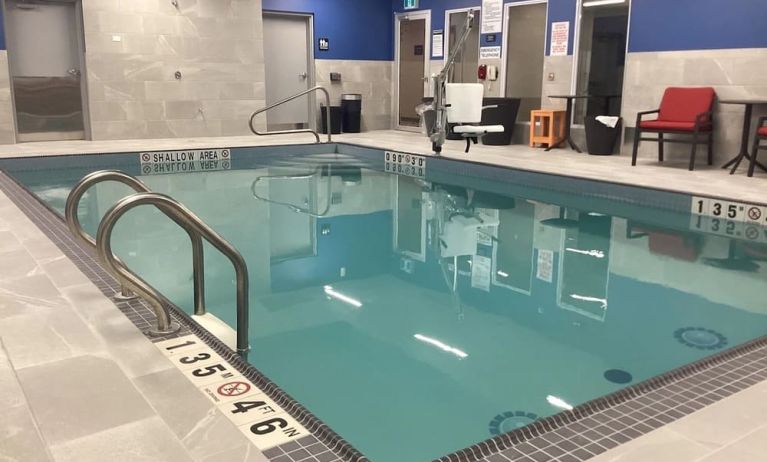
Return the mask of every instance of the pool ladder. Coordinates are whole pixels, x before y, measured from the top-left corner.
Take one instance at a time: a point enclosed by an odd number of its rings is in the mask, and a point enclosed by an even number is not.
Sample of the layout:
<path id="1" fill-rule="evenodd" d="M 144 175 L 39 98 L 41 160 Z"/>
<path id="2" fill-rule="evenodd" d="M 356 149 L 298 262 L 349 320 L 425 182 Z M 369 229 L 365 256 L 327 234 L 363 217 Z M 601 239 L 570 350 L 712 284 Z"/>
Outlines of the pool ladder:
<path id="1" fill-rule="evenodd" d="M 321 143 L 320 134 L 316 131 L 308 128 L 302 129 L 259 132 L 254 125 L 255 119 L 258 115 L 314 92 L 321 92 L 325 95 L 326 108 L 326 113 L 327 143 L 332 143 L 332 137 L 330 99 L 329 91 L 321 86 L 316 86 L 307 90 L 294 95 L 256 111 L 251 116 L 249 122 L 250 130 L 255 134 L 260 136 L 305 133 L 312 133 L 316 139 L 316 143 Z"/>
<path id="2" fill-rule="evenodd" d="M 247 265 L 239 251 L 186 207 L 167 195 L 152 192 L 149 187 L 137 178 L 119 171 L 97 171 L 86 176 L 73 188 L 67 199 L 65 211 L 66 222 L 71 232 L 80 240 L 95 250 L 110 272 L 122 285 L 121 293 L 114 297 L 120 300 L 135 298 L 135 292 L 148 302 L 156 314 L 157 327 L 149 330 L 149 335 L 160 336 L 177 332 L 180 326 L 172 320 L 163 295 L 124 264 L 112 251 L 112 233 L 116 224 L 128 211 L 143 205 L 152 205 L 181 227 L 189 236 L 192 246 L 195 315 L 205 315 L 204 262 L 203 238 L 228 258 L 234 267 L 236 275 L 237 322 L 236 352 L 244 358 L 248 353 L 249 282 Z M 84 231 L 77 214 L 80 201 L 87 190 L 96 184 L 108 181 L 114 181 L 130 187 L 137 193 L 123 198 L 110 208 L 101 220 L 95 239 Z"/>

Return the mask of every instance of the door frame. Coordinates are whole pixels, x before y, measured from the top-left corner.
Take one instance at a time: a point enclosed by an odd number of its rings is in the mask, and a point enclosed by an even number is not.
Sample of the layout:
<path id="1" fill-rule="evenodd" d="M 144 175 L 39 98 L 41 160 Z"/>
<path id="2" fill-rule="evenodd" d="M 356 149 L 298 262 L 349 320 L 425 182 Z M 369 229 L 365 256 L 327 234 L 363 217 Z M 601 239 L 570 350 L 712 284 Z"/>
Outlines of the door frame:
<path id="1" fill-rule="evenodd" d="M 527 0 L 504 4 L 503 21 L 502 54 L 501 52 L 502 59 L 499 79 L 503 84 L 500 93 L 502 97 L 506 97 L 508 64 L 508 48 L 509 24 L 511 13 L 511 9 L 515 7 L 542 4 L 546 4 L 546 16 L 544 38 L 544 43 L 542 53 L 546 57 L 546 44 L 549 32 L 549 21 L 548 19 L 550 6 L 548 0 Z M 545 63 L 544 70 L 545 72 Z"/>
<path id="2" fill-rule="evenodd" d="M 431 86 L 429 79 L 432 56 L 431 55 L 431 10 L 418 10 L 399 13 L 395 13 L 394 18 L 395 43 L 394 90 L 394 110 L 392 123 L 396 130 L 415 132 L 421 132 L 420 127 L 400 126 L 400 109 L 399 105 L 400 87 L 400 22 L 404 19 L 425 19 L 424 56 L 424 83 L 423 95 L 426 96 L 428 90 Z"/>
<path id="3" fill-rule="evenodd" d="M 573 63 L 571 83 L 571 94 L 576 94 L 578 86 L 578 72 L 581 36 L 583 4 L 584 0 L 577 0 L 576 7 L 575 25 L 573 45 Z M 626 0 L 628 7 L 628 14 L 626 36 L 626 47 L 624 54 L 627 58 L 629 54 L 630 37 L 631 21 L 633 0 Z M 624 70 L 624 76 L 621 93 L 625 96 L 626 84 L 626 78 L 628 66 Z M 571 123 L 573 127 L 584 127 L 584 124 L 574 124 L 575 116 L 575 110 L 573 110 Z M 621 135 L 621 147 L 623 143 L 623 135 L 626 133 L 624 128 Z M 623 111 L 623 102 L 621 99 L 621 114 Z"/>
<path id="4" fill-rule="evenodd" d="M 300 13 L 267 9 L 262 11 L 262 21 L 268 15 L 306 19 L 307 25 L 307 89 L 316 86 L 315 52 L 314 45 L 314 15 L 310 13 Z M 317 115 L 318 107 L 316 91 L 308 95 L 308 128 L 313 130 L 318 131 L 318 123 L 319 115 Z M 268 125 L 268 112 L 266 115 Z"/>
<path id="5" fill-rule="evenodd" d="M 89 93 L 87 65 L 85 54 L 86 46 L 84 28 L 84 18 L 82 4 L 82 0 L 47 0 L 39 3 L 62 4 L 73 4 L 75 9 L 75 27 L 77 35 L 78 50 L 77 50 L 79 62 L 83 125 L 83 140 L 92 140 L 92 134 L 89 99 Z M 13 66 L 9 57 L 8 61 L 9 81 L 11 96 L 12 117 L 14 128 L 15 143 L 38 141 L 35 134 L 20 134 L 18 130 L 17 112 L 15 101 L 15 91 L 13 79 Z M 0 0 L 0 9 L 2 10 L 4 31 L 8 31 L 8 18 L 6 0 Z M 48 141 L 64 141 L 74 139 L 70 137 L 63 137 L 59 140 L 45 140 Z M 6 53 L 14 53 L 8 49 L 7 34 L 6 36 Z"/>
<path id="6" fill-rule="evenodd" d="M 479 13 L 478 19 L 479 17 L 480 29 L 481 29 L 481 6 L 476 6 L 452 9 L 445 11 L 445 24 L 443 29 L 444 33 L 443 37 L 444 43 L 443 50 L 444 48 L 443 57 L 443 65 L 447 62 L 450 52 L 449 40 L 450 32 L 449 28 L 450 24 L 450 14 L 459 13 L 471 11 L 475 11 Z M 479 32 L 480 39 L 478 41 L 478 56 L 479 54 L 479 50 L 482 46 L 481 34 L 481 30 Z"/>

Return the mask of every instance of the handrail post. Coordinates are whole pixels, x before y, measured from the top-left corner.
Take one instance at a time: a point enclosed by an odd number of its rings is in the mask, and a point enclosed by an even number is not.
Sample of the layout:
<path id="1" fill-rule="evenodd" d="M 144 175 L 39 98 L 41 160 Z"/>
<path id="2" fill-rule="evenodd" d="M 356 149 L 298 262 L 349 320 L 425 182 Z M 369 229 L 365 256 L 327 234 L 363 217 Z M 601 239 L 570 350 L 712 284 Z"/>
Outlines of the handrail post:
<path id="1" fill-rule="evenodd" d="M 237 301 L 237 352 L 241 357 L 245 358 L 249 349 L 248 343 L 249 311 L 249 279 L 247 265 L 240 252 L 188 209 L 168 196 L 152 192 L 136 194 L 123 198 L 109 209 L 102 220 L 98 230 L 96 241 L 99 254 L 105 263 L 118 279 L 148 300 L 155 310 L 158 320 L 158 331 L 173 329 L 167 308 L 161 302 L 162 296 L 153 286 L 121 264 L 112 251 L 111 239 L 114 228 L 119 219 L 131 209 L 144 205 L 152 205 L 156 207 L 188 233 L 192 242 L 195 271 L 195 310 L 204 306 L 204 285 L 203 278 L 204 266 L 202 239 L 206 240 L 229 259 L 235 268 L 237 287 L 236 295 Z"/>
<path id="2" fill-rule="evenodd" d="M 327 108 L 326 113 L 327 143 L 332 143 L 332 137 L 330 95 L 326 88 L 320 86 L 316 86 L 307 90 L 260 109 L 251 114 L 249 123 L 250 129 L 255 135 L 261 136 L 287 134 L 308 133 L 312 133 L 315 137 L 316 143 L 320 143 L 320 137 L 317 131 L 309 129 L 285 130 L 266 132 L 259 132 L 254 126 L 255 117 L 272 109 L 314 92 L 320 92 L 324 93 Z"/>
<path id="3" fill-rule="evenodd" d="M 96 242 L 93 238 L 85 232 L 79 219 L 78 213 L 79 203 L 86 192 L 92 187 L 99 183 L 109 181 L 114 181 L 130 187 L 137 193 L 144 192 L 151 192 L 151 189 L 143 182 L 132 176 L 116 170 L 104 170 L 91 173 L 82 178 L 73 188 L 67 198 L 65 209 L 65 220 L 68 227 L 75 237 L 88 246 L 95 250 L 96 248 Z M 138 297 L 130 291 L 127 287 L 122 286 L 120 292 L 113 295 L 113 299 L 120 301 L 134 300 Z"/>

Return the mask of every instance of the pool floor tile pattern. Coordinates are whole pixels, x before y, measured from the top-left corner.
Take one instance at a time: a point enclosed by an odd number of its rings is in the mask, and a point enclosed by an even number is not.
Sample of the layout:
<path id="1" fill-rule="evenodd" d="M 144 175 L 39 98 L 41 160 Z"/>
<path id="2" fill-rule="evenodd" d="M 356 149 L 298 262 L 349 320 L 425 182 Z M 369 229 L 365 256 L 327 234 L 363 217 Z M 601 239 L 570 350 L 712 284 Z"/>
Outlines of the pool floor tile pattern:
<path id="1" fill-rule="evenodd" d="M 558 415 L 542 419 L 527 427 L 486 441 L 444 457 L 438 461 L 480 462 L 529 461 L 584 461 L 643 435 L 767 379 L 767 337 L 737 349 L 649 381 L 606 398 L 599 399 Z M 0 172 L 0 188 L 77 266 L 105 295 L 110 296 L 119 290 L 119 285 L 101 266 L 91 251 L 84 248 L 71 236 L 63 221 L 2 172 Z M 284 462 L 297 461 L 327 462 L 345 460 L 331 451 L 328 447 L 312 436 L 265 451 L 265 455 L 272 461 Z M 142 332 L 153 325 L 154 316 L 148 305 L 139 300 L 115 303 Z M 189 328 L 183 328 L 179 333 L 157 339 L 162 340 L 189 334 Z M 183 326 L 185 319 L 174 316 Z"/>

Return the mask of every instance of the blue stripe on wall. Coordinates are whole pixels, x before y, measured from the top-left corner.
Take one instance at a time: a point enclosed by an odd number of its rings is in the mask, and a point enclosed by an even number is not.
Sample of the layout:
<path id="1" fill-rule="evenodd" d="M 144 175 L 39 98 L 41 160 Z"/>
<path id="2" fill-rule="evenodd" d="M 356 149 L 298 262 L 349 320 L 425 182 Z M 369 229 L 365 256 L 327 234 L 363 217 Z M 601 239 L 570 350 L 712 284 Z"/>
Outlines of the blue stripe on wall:
<path id="1" fill-rule="evenodd" d="M 631 52 L 694 50 L 743 48 L 767 48 L 767 5 L 764 0 L 729 0 L 725 1 L 703 0 L 633 0 L 629 48 Z"/>
<path id="2" fill-rule="evenodd" d="M 314 15 L 314 43 L 316 59 L 379 60 L 393 60 L 393 24 L 391 4 L 388 0 L 263 0 L 261 7 L 265 10 L 310 13 Z M 330 39 L 330 51 L 320 51 L 317 41 L 320 37 Z"/>

